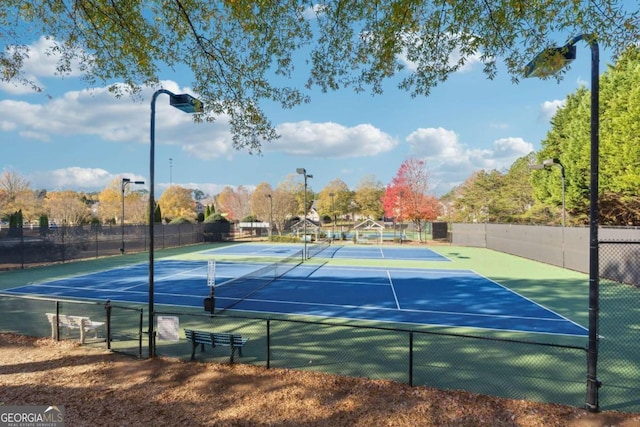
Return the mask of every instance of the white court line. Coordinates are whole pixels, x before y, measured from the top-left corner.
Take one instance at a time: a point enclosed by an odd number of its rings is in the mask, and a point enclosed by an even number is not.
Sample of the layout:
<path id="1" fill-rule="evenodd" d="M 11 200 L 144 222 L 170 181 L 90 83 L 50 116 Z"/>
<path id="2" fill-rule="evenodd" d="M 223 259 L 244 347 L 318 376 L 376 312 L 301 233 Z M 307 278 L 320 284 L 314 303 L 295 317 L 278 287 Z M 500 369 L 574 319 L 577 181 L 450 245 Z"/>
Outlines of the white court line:
<path id="1" fill-rule="evenodd" d="M 174 277 L 188 274 L 194 271 L 205 269 L 208 267 L 206 266 L 200 266 L 186 271 L 181 271 L 177 273 L 170 274 L 165 276 L 154 278 L 154 282 L 157 281 L 162 281 L 172 277 Z M 143 283 L 138 283 L 136 284 L 131 286 L 127 286 L 115 289 L 115 290 L 122 291 L 127 291 L 131 289 L 135 288 L 141 285 Z"/>
<path id="2" fill-rule="evenodd" d="M 459 312 L 455 311 L 435 310 L 405 309 L 400 309 L 381 307 L 365 306 L 361 306 L 349 304 L 321 303 L 298 301 L 274 300 L 270 299 L 254 298 L 217 297 L 224 300 L 239 300 L 263 303 L 290 305 L 295 305 L 342 308 L 347 309 L 358 309 L 364 311 L 395 311 L 419 313 L 439 314 L 450 315 L 456 315 L 464 317 L 479 317 L 486 318 L 509 319 L 536 320 L 553 323 L 558 322 L 565 322 L 565 319 L 559 318 L 552 319 L 530 316 L 508 315 L 504 315 L 477 313 Z M 466 327 L 468 326 L 453 325 L 460 327 Z M 489 328 L 481 327 L 480 329 L 491 329 Z M 526 332 L 536 332 L 534 331 L 523 331 Z M 375 319 L 367 319 L 372 320 L 378 321 Z"/>
<path id="3" fill-rule="evenodd" d="M 282 276 L 277 279 L 278 283 L 279 282 L 308 283 L 312 285 L 317 284 L 317 286 L 323 286 L 327 284 L 348 285 L 375 286 L 388 286 L 388 283 L 381 282 L 377 283 L 369 281 L 347 281 L 338 279 L 334 280 L 324 280 L 320 281 L 316 279 L 289 278 Z"/>
<path id="4" fill-rule="evenodd" d="M 387 275 L 391 288 L 393 294 L 397 309 L 400 310 L 401 310 L 401 308 L 398 300 L 393 282 L 391 278 L 390 272 L 391 271 L 387 270 Z"/>
<path id="5" fill-rule="evenodd" d="M 584 327 L 578 323 L 543 305 L 537 302 L 502 284 L 479 273 L 472 270 L 476 275 L 490 282 L 491 282 L 509 292 L 516 295 L 521 298 L 526 300 L 535 305 L 546 311 L 555 315 L 575 325 L 584 329 Z"/>

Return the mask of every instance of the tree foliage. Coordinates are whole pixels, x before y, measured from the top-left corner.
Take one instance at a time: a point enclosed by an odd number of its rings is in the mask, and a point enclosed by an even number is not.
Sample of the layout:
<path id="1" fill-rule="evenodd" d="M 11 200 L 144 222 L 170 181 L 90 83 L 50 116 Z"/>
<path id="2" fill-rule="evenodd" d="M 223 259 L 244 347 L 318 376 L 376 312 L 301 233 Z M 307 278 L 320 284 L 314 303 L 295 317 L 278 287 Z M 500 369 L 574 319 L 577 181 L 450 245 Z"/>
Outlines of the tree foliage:
<path id="1" fill-rule="evenodd" d="M 136 189 L 133 183 L 124 186 L 124 194 L 122 184 L 122 177 L 117 177 L 110 181 L 107 185 L 98 195 L 98 215 L 101 222 L 108 223 L 120 224 L 122 220 L 122 209 L 123 201 L 125 209 L 124 218 L 125 223 L 136 224 L 146 223 L 148 220 L 148 192 L 145 190 Z"/>
<path id="2" fill-rule="evenodd" d="M 121 206 L 122 202 L 121 183 L 121 178 L 115 178 L 98 194 L 98 213 L 100 220 L 104 223 L 110 222 L 117 223 L 121 218 Z"/>
<path id="3" fill-rule="evenodd" d="M 284 231 L 287 221 L 295 215 L 298 204 L 295 195 L 291 190 L 291 181 L 287 180 L 280 183 L 272 194 L 273 200 L 272 199 L 273 207 L 273 221 L 280 236 Z"/>
<path id="4" fill-rule="evenodd" d="M 192 190 L 178 185 L 172 185 L 163 192 L 158 201 L 164 219 L 171 221 L 177 218 L 183 218 L 189 221 L 195 221 L 196 217 L 195 210 L 195 204 L 192 195 Z"/>
<path id="5" fill-rule="evenodd" d="M 408 220 L 415 224 L 420 235 L 425 221 L 434 220 L 438 217 L 440 210 L 439 202 L 435 196 L 431 194 L 430 181 L 425 162 L 415 158 L 410 158 L 402 163 L 397 173 L 387 187 L 382 198 L 383 209 L 387 217 L 394 217 L 396 221 L 402 222 Z"/>
<path id="6" fill-rule="evenodd" d="M 333 221 L 343 214 L 349 211 L 349 203 L 353 198 L 353 194 L 346 183 L 338 177 L 328 183 L 317 195 L 317 208 L 321 217 L 325 216 L 329 216 L 332 222 Z"/>
<path id="7" fill-rule="evenodd" d="M 234 220 L 238 221 L 251 214 L 251 209 L 250 205 L 251 195 L 248 189 L 243 186 L 239 186 L 235 189 L 230 186 L 226 186 L 215 200 L 218 206 L 218 211 L 226 215 L 229 220 Z"/>
<path id="8" fill-rule="evenodd" d="M 105 0 L 64 2 L 5 0 L 0 15 L 0 39 L 8 48 L 0 58 L 0 79 L 39 87 L 24 66 L 33 33 L 50 37 L 50 52 L 56 59 L 59 74 L 70 74 L 74 63 L 90 83 L 122 81 L 111 88 L 118 93 L 137 93 L 143 84 L 159 84 L 161 67 L 175 69 L 186 64 L 193 74 L 192 88 L 205 103 L 207 119 L 212 120 L 222 114 L 230 118 L 234 147 L 260 151 L 261 142 L 273 140 L 277 135 L 262 108 L 262 103 L 274 101 L 286 109 L 308 101 L 308 88 L 315 86 L 327 91 L 346 87 L 380 93 L 386 79 L 399 73 L 399 86 L 414 96 L 428 95 L 431 89 L 470 61 L 479 60 L 490 79 L 496 74 L 497 58 L 504 58 L 510 74 L 516 79 L 527 62 L 545 47 L 558 44 L 557 35 L 595 34 L 600 44 L 618 51 L 639 41 L 639 18 L 637 9 L 622 0 L 603 0 L 596 3 L 572 0 L 428 1 L 393 0 L 349 2 L 329 1 L 315 5 L 297 0 L 271 2 L 183 0 L 134 2 L 117 2 Z M 308 74 L 306 87 L 292 87 L 289 79 L 294 72 Z"/>
<path id="9" fill-rule="evenodd" d="M 360 208 L 359 210 L 360 214 L 366 217 L 377 220 L 382 218 L 383 212 L 383 208 L 381 199 L 384 193 L 385 189 L 384 185 L 372 174 L 363 177 L 359 182 L 355 190 L 355 200 Z"/>
<path id="10" fill-rule="evenodd" d="M 0 176 L 0 219 L 6 219 L 12 214 L 17 211 L 21 211 L 24 219 L 30 222 L 37 219 L 42 210 L 39 206 L 40 204 L 35 192 L 31 189 L 29 181 L 17 172 L 12 170 L 5 170 Z"/>
<path id="11" fill-rule="evenodd" d="M 640 74 L 640 49 L 630 47 L 600 78 L 600 158 L 599 162 L 600 218 L 603 224 L 640 224 L 640 190 L 637 184 L 640 180 Z M 565 170 L 566 182 L 566 209 L 573 223 L 588 223 L 590 183 L 590 118 L 590 91 L 582 87 L 567 97 L 564 107 L 558 110 L 552 121 L 552 128 L 547 135 L 537 156 L 538 163 L 554 157 L 561 162 Z M 561 204 L 560 170 L 535 172 L 532 180 L 534 195 L 539 204 L 557 206 Z"/>
<path id="12" fill-rule="evenodd" d="M 535 153 L 517 159 L 505 173 L 495 170 L 488 171 L 482 170 L 477 171 L 461 185 L 455 188 L 441 199 L 447 207 L 446 219 L 450 221 L 482 223 L 525 223 L 536 222 L 536 218 L 532 218 L 533 193 L 532 195 L 530 165 L 534 163 Z M 547 216 L 545 222 L 553 217 L 559 222 L 561 217 L 558 213 L 555 217 L 551 215 Z"/>
<path id="13" fill-rule="evenodd" d="M 67 190 L 56 192 L 48 192 L 45 198 L 44 204 L 49 217 L 62 225 L 83 225 L 90 215 L 90 210 L 79 194 L 73 191 Z"/>
<path id="14" fill-rule="evenodd" d="M 454 194 L 453 213 L 451 217 L 453 221 L 478 223 L 491 222 L 497 222 L 497 202 L 503 176 L 499 171 L 495 170 L 490 171 L 478 170 L 462 184 L 451 192 Z"/>
<path id="15" fill-rule="evenodd" d="M 252 192 L 250 202 L 252 215 L 259 220 L 269 222 L 270 220 L 271 208 L 272 202 L 270 198 L 273 197 L 273 190 L 270 184 L 263 182 L 257 185 L 256 189 Z"/>

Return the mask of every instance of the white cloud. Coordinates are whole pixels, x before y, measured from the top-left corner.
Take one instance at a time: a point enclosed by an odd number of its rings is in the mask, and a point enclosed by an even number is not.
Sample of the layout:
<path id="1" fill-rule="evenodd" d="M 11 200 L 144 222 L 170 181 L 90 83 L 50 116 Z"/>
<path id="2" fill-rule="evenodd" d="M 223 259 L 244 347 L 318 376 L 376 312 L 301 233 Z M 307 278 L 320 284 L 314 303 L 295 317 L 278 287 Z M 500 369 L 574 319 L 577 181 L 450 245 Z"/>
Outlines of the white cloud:
<path id="1" fill-rule="evenodd" d="M 514 159 L 529 154 L 533 149 L 533 145 L 518 137 L 510 137 L 506 138 L 502 138 L 493 142 L 493 152 L 496 158 L 501 159 Z"/>
<path id="2" fill-rule="evenodd" d="M 374 156 L 392 150 L 397 144 L 397 140 L 370 124 L 361 124 L 350 128 L 333 122 L 317 123 L 309 121 L 301 121 L 299 122 L 279 124 L 276 129 L 281 136 L 278 140 L 264 146 L 264 151 L 277 151 L 294 155 L 339 158 Z"/>
<path id="3" fill-rule="evenodd" d="M 462 73 L 471 71 L 473 69 L 474 65 L 482 63 L 480 54 L 474 53 L 475 54 L 465 56 L 464 62 L 456 72 Z M 406 69 L 412 72 L 416 72 L 419 70 L 416 62 L 409 60 L 406 47 L 398 56 L 398 60 L 405 65 Z M 450 54 L 448 58 L 447 66 L 450 67 L 456 66 L 462 58 L 462 54 L 459 48 L 455 48 Z M 406 33 L 404 36 L 405 41 L 421 47 L 422 41 L 417 33 Z M 450 34 L 448 37 L 452 39 L 457 36 Z"/>
<path id="4" fill-rule="evenodd" d="M 0 120 L 0 131 L 10 131 L 15 130 L 17 126 L 16 125 L 14 122 L 4 120 Z"/>
<path id="5" fill-rule="evenodd" d="M 63 151 L 64 137 L 84 137 L 87 144 L 100 144 L 105 142 L 136 143 L 148 144 L 150 136 L 149 125 L 150 101 L 154 88 L 145 88 L 142 93 L 143 102 L 135 101 L 127 97 L 117 98 L 105 87 L 65 92 L 62 96 L 40 103 L 15 100 L 0 100 L 0 128 L 5 131 L 15 131 L 24 138 L 45 141 L 63 141 L 57 143 Z M 314 123 L 309 120 L 295 123 L 284 123 L 276 128 L 282 137 L 270 143 L 265 143 L 262 148 L 266 152 L 280 152 L 293 155 L 341 158 L 372 156 L 389 151 L 397 146 L 397 140 L 370 124 L 364 124 L 348 127 L 335 123 Z M 176 145 L 194 158 L 211 159 L 222 157 L 231 158 L 237 150 L 233 149 L 228 117 L 220 115 L 215 122 L 194 124 L 192 115 L 180 112 L 171 107 L 167 95 L 160 95 L 156 100 L 155 133 L 156 145 Z M 161 86 L 174 93 L 190 92 L 188 88 L 181 88 L 173 81 L 163 81 Z"/>
<path id="6" fill-rule="evenodd" d="M 421 128 L 408 135 L 406 140 L 410 147 L 410 154 L 425 160 L 434 183 L 447 190 L 453 186 L 460 184 L 474 172 L 480 169 L 491 170 L 495 169 L 500 170 L 508 168 L 515 160 L 528 154 L 533 150 L 533 145 L 520 138 L 515 137 L 503 138 L 494 141 L 491 148 L 477 148 L 471 149 L 460 143 L 457 134 L 453 131 L 442 128 Z"/>
<path id="7" fill-rule="evenodd" d="M 22 131 L 18 133 L 22 138 L 36 140 L 47 142 L 51 140 L 49 136 L 47 134 L 39 132 L 27 131 Z"/>
<path id="8" fill-rule="evenodd" d="M 29 177 L 33 188 L 45 188 L 51 191 L 71 189 L 80 189 L 93 190 L 96 188 L 104 188 L 110 182 L 118 176 L 110 173 L 104 169 L 94 168 L 69 167 L 68 168 L 36 173 Z"/>
<path id="9" fill-rule="evenodd" d="M 461 148 L 458 142 L 458 138 L 455 132 L 442 128 L 420 128 L 407 136 L 406 141 L 410 144 L 412 154 L 420 157 L 446 159 L 452 159 L 459 158 L 461 153 Z"/>
<path id="10" fill-rule="evenodd" d="M 54 39 L 41 36 L 37 41 L 28 46 L 29 50 L 28 57 L 25 59 L 23 69 L 27 74 L 44 77 L 52 77 L 61 75 L 58 69 L 58 64 L 61 58 L 57 50 L 58 42 Z M 70 63 L 70 70 L 64 75 L 73 76 L 81 76 L 80 65 L 76 60 Z"/>
<path id="11" fill-rule="evenodd" d="M 540 110 L 540 115 L 541 120 L 545 121 L 549 121 L 556 113 L 558 109 L 564 107 L 565 103 L 565 100 L 554 100 L 552 101 L 546 101 L 541 105 Z"/>
<path id="12" fill-rule="evenodd" d="M 12 82 L 0 81 L 0 91 L 7 93 L 14 96 L 21 95 L 32 94 L 37 91 L 32 86 L 21 84 L 16 82 Z M 34 76 L 29 76 L 29 80 L 30 80 L 38 87 L 43 87 L 44 85 Z"/>
<path id="13" fill-rule="evenodd" d="M 77 77 L 82 75 L 80 63 L 73 57 L 68 64 L 64 64 L 68 69 L 60 70 L 62 56 L 58 50 L 59 44 L 55 39 L 50 37 L 41 36 L 38 40 L 25 47 L 27 52 L 24 57 L 21 70 L 23 79 L 29 80 L 30 84 L 23 84 L 17 81 L 5 82 L 7 81 L 0 82 L 0 91 L 8 93 L 12 95 L 22 95 L 37 92 L 37 88 L 43 89 L 47 86 L 41 80 L 41 78 L 59 77 L 62 75 L 69 77 Z M 10 56 L 19 49 L 15 46 L 7 46 L 5 55 Z M 78 51 L 79 57 L 82 53 Z"/>
<path id="14" fill-rule="evenodd" d="M 149 102 L 154 89 L 148 88 L 143 91 L 144 102 L 138 102 L 126 97 L 118 99 L 105 87 L 67 92 L 62 96 L 41 104 L 30 103 L 25 101 L 5 100 L 0 101 L 0 117 L 4 117 L 0 124 L 1 130 L 15 130 L 27 138 L 43 140 L 55 139 L 56 136 L 88 136 L 87 141 L 97 143 L 107 141 L 148 143 L 150 138 L 149 122 L 150 106 Z M 163 144 L 178 145 L 184 150 L 196 157 L 207 159 L 225 155 L 232 151 L 228 122 L 224 117 L 213 123 L 203 123 L 194 125 L 192 116 L 181 112 L 169 106 L 168 97 L 161 95 L 156 101 L 155 140 L 157 145 Z M 175 93 L 188 92 L 188 89 L 178 87 L 175 82 L 161 82 L 165 88 Z"/>
<path id="15" fill-rule="evenodd" d="M 325 8 L 326 7 L 321 4 L 317 3 L 307 7 L 303 10 L 302 15 L 305 19 L 310 20 L 318 19 L 317 18 L 318 16 L 324 14 L 324 10 Z"/>

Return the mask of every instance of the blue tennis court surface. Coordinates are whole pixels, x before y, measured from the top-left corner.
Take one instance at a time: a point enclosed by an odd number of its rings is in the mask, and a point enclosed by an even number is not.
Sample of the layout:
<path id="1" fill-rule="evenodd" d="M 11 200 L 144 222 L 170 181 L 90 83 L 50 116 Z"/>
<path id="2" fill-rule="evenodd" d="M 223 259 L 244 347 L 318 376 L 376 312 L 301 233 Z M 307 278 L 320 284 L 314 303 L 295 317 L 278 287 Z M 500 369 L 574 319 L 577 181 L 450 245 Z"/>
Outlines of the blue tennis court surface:
<path id="1" fill-rule="evenodd" d="M 266 265 L 261 263 L 237 263 L 216 261 L 216 309 L 231 306 L 235 310 L 265 313 L 291 314 L 400 323 L 468 327 L 498 330 L 581 336 L 587 336 L 587 330 L 574 322 L 470 270 L 456 270 L 347 267 L 305 264 L 299 266 L 261 289 L 250 291 L 238 287 L 231 280 Z M 126 267 L 14 288 L 6 292 L 84 299 L 142 303 L 148 303 L 148 265 L 143 263 Z M 159 260 L 154 263 L 154 286 L 155 304 L 187 306 L 203 308 L 203 299 L 209 295 L 207 284 L 208 261 Z"/>
<path id="2" fill-rule="evenodd" d="M 322 251 L 322 258 L 365 259 L 386 259 L 409 260 L 438 261 L 450 261 L 449 259 L 426 247 L 403 247 L 361 246 L 341 245 L 337 242 Z M 217 254 L 226 255 L 265 256 L 277 257 L 293 253 L 302 249 L 303 245 L 299 244 L 295 245 L 284 245 L 280 244 L 276 245 L 258 244 L 243 244 L 227 246 L 219 249 L 202 252 L 205 254 L 213 256 Z M 313 248 L 314 244 L 308 244 L 309 248 Z"/>

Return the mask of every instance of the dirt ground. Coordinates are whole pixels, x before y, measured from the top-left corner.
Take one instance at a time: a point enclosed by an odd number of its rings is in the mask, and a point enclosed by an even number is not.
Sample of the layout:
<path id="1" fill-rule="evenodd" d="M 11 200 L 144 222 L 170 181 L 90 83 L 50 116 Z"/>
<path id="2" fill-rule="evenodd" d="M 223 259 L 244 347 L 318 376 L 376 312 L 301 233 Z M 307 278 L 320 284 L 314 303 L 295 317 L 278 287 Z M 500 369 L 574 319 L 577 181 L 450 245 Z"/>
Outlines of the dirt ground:
<path id="1" fill-rule="evenodd" d="M 388 381 L 370 380 L 282 369 L 270 369 L 238 364 L 233 365 L 190 362 L 164 358 L 140 360 L 126 356 L 80 346 L 71 342 L 56 342 L 47 338 L 26 337 L 10 334 L 0 334 L 0 405 L 56 405 L 64 407 L 66 426 L 281 426 L 367 426 L 433 426 L 606 427 L 640 427 L 640 414 L 605 412 L 593 414 L 578 408 L 495 398 L 463 392 L 441 391 L 425 387 L 413 387 Z"/>

